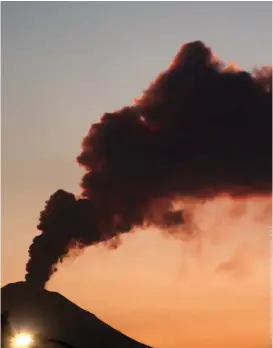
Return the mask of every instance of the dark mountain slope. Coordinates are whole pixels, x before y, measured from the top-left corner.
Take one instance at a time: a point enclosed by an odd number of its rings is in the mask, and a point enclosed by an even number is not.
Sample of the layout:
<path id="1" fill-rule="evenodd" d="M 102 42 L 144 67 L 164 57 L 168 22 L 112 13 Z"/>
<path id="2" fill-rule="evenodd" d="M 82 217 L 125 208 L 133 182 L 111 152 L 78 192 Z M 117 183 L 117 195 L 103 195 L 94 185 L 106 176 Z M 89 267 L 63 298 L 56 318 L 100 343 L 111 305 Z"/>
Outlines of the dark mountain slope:
<path id="1" fill-rule="evenodd" d="M 104 348 L 116 347 L 125 348 L 150 348 L 126 336 L 103 322 L 94 315 L 82 309 L 58 293 L 39 289 L 34 289 L 24 282 L 18 282 L 9 284 L 1 288 L 1 298 L 2 306 L 1 310 L 8 310 L 10 314 L 12 325 L 18 329 L 19 328 L 42 334 L 49 338 L 55 338 L 64 340 L 78 348 L 91 348 L 89 347 Z"/>

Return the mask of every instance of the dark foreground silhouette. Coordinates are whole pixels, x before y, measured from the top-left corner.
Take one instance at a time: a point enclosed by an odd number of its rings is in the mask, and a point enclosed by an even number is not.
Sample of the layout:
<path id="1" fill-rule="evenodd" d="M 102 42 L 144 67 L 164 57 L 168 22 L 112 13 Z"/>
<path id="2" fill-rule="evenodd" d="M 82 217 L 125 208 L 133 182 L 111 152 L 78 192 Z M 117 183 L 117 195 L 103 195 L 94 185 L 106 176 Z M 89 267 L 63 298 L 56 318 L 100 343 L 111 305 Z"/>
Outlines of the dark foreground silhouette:
<path id="1" fill-rule="evenodd" d="M 24 282 L 18 282 L 9 284 L 1 288 L 2 311 L 9 311 L 12 327 L 16 329 L 29 331 L 33 333 L 41 334 L 47 337 L 65 341 L 78 348 L 92 347 L 99 348 L 108 348 L 112 347 L 129 348 L 149 348 L 149 347 L 134 340 L 119 332 L 103 322 L 94 315 L 82 309 L 58 293 L 39 289 L 35 289 Z"/>

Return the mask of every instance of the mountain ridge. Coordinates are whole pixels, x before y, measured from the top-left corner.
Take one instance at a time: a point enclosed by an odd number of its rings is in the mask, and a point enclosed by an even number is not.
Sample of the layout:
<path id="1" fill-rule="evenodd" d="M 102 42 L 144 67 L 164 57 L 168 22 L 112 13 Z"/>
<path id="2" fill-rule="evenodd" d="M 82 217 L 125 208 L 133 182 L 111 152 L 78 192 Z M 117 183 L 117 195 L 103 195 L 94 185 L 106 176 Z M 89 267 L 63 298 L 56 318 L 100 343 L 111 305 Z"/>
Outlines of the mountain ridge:
<path id="1" fill-rule="evenodd" d="M 80 307 L 72 302 L 62 295 L 57 292 L 34 288 L 25 282 L 18 282 L 16 283 L 10 283 L 1 288 L 1 296 L 2 310 L 8 310 L 11 316 L 12 325 L 18 329 L 23 329 L 32 332 L 42 333 L 47 337 L 64 340 L 78 348 L 91 348 L 89 347 L 104 348 L 116 347 L 125 348 L 152 348 L 144 344 L 138 342 L 106 324 L 95 315 Z"/>

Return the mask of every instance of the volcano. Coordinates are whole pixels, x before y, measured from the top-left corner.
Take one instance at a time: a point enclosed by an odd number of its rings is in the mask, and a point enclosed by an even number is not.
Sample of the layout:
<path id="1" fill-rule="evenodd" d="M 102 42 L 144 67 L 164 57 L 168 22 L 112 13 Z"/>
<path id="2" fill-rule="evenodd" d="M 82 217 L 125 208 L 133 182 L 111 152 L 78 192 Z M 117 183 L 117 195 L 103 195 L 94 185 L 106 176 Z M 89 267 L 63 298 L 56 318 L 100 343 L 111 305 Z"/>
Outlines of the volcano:
<path id="1" fill-rule="evenodd" d="M 35 334 L 41 334 L 46 337 L 65 341 L 78 348 L 91 348 L 89 347 L 104 348 L 116 347 L 125 348 L 151 348 L 148 346 L 140 343 L 132 339 L 111 327 L 92 314 L 73 303 L 58 293 L 46 290 L 33 288 L 27 282 L 18 282 L 16 283 L 11 283 L 1 288 L 1 293 L 2 311 L 6 310 L 9 312 L 11 324 L 14 329 L 26 330 Z"/>

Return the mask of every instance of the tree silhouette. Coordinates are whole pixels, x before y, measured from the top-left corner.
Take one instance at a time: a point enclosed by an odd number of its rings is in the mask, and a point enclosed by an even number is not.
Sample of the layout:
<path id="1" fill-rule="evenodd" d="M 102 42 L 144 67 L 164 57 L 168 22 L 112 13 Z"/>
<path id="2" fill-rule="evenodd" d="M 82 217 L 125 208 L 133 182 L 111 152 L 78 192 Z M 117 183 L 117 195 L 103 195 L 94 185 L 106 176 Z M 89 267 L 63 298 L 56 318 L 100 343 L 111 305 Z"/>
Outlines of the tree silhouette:
<path id="1" fill-rule="evenodd" d="M 10 340 L 13 333 L 13 331 L 10 322 L 9 318 L 10 320 L 9 312 L 7 311 L 3 311 L 1 314 L 1 348 L 8 348 L 10 345 Z"/>
<path id="2" fill-rule="evenodd" d="M 10 323 L 10 316 L 8 311 L 3 311 L 1 314 L 1 348 L 10 348 L 10 343 L 13 332 L 12 327 Z M 74 346 L 62 340 L 51 338 L 40 338 L 41 343 L 54 343 L 67 348 L 75 348 Z M 37 348 L 39 347 L 34 346 Z"/>

